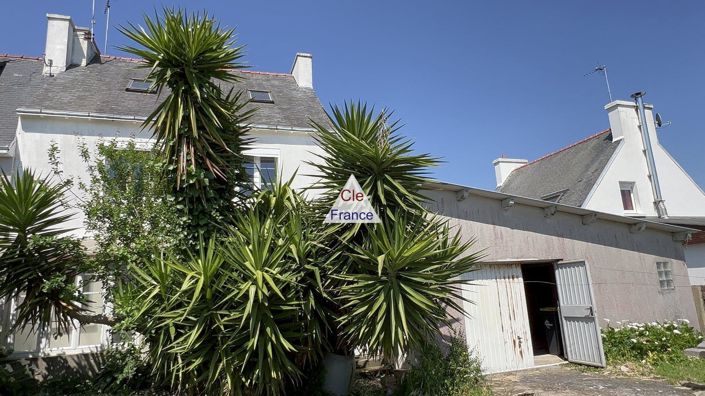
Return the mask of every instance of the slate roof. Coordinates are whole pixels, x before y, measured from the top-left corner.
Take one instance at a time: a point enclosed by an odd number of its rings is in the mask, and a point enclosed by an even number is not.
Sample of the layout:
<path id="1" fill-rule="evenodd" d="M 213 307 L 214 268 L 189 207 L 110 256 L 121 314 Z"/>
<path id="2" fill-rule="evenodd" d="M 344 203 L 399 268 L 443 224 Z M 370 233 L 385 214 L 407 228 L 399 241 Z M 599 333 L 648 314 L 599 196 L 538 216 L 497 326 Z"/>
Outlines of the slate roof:
<path id="1" fill-rule="evenodd" d="M 0 56 L 0 149 L 10 145 L 14 139 L 17 126 L 17 120 L 16 109 L 26 103 L 33 91 L 33 87 L 42 76 L 42 61 L 37 58 L 13 57 L 4 57 Z"/>
<path id="2" fill-rule="evenodd" d="M 608 129 L 583 140 L 533 161 L 514 170 L 497 190 L 503 193 L 541 199 L 562 192 L 559 203 L 578 207 L 582 205 L 620 143 L 612 141 L 612 131 Z"/>
<path id="3" fill-rule="evenodd" d="M 139 67 L 139 62 L 133 59 L 113 57 L 102 57 L 101 62 L 96 62 L 83 67 L 73 67 L 52 77 L 42 76 L 42 62 L 40 58 L 27 59 L 0 55 L 0 63 L 6 62 L 5 70 L 0 75 L 0 147 L 7 145 L 14 139 L 17 122 L 16 109 L 23 108 L 56 111 L 98 113 L 129 117 L 146 117 L 164 96 L 125 91 L 130 79 L 143 79 L 149 70 Z M 313 89 L 299 87 L 291 74 L 245 71 L 236 71 L 244 79 L 234 84 L 235 91 L 249 89 L 270 91 L 275 103 L 252 103 L 247 105 L 258 108 L 250 121 L 254 125 L 262 125 L 287 128 L 310 128 L 309 119 L 328 126 L 329 121 Z"/>

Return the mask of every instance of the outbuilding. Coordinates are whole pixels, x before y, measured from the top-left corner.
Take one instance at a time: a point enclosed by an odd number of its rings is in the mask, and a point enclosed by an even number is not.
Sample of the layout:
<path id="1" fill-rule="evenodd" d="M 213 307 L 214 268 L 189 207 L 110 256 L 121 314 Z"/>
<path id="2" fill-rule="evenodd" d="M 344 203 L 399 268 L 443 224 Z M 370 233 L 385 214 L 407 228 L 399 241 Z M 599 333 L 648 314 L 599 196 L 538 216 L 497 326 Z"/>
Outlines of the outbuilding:
<path id="1" fill-rule="evenodd" d="M 446 183 L 428 184 L 429 209 L 448 220 L 466 240 L 475 239 L 475 248 L 483 250 L 485 255 L 477 270 L 466 275 L 471 282 L 464 290 L 464 296 L 473 302 L 463 304 L 469 316 L 456 315 L 456 326 L 465 336 L 469 347 L 481 359 L 483 370 L 488 373 L 517 370 L 564 361 L 600 366 L 605 365 L 600 329 L 618 321 L 644 322 L 685 320 L 698 323 L 683 253 L 683 245 L 692 229 L 600 212 L 544 201 Z"/>

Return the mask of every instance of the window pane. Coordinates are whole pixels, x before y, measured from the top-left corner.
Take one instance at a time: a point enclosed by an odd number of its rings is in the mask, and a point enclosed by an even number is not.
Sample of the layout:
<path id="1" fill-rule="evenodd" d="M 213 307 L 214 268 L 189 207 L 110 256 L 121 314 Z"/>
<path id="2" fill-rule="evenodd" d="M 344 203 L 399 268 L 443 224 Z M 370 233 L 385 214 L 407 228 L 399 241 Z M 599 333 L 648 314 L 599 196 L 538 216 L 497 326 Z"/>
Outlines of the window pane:
<path id="1" fill-rule="evenodd" d="M 19 352 L 38 352 L 38 334 L 35 332 L 30 332 L 29 328 L 17 330 L 14 334 L 14 351 Z"/>
<path id="2" fill-rule="evenodd" d="M 247 177 L 247 178 L 250 182 L 254 184 L 255 182 L 255 171 L 256 169 L 255 158 L 251 156 L 245 156 L 245 161 L 244 166 Z"/>
<path id="3" fill-rule="evenodd" d="M 249 90 L 250 97 L 253 102 L 260 102 L 269 103 L 273 102 L 271 95 L 269 91 L 253 90 Z"/>
<path id="4" fill-rule="evenodd" d="M 79 346 L 96 345 L 101 345 L 102 325 L 94 324 L 83 326 L 79 334 Z"/>
<path id="5" fill-rule="evenodd" d="M 276 163 L 275 158 L 267 157 L 261 157 L 260 160 L 260 167 L 259 167 L 261 178 L 262 187 L 271 185 L 276 182 Z"/>
<path id="6" fill-rule="evenodd" d="M 632 191 L 629 189 L 621 189 L 621 196 L 624 210 L 634 210 L 632 195 Z"/>

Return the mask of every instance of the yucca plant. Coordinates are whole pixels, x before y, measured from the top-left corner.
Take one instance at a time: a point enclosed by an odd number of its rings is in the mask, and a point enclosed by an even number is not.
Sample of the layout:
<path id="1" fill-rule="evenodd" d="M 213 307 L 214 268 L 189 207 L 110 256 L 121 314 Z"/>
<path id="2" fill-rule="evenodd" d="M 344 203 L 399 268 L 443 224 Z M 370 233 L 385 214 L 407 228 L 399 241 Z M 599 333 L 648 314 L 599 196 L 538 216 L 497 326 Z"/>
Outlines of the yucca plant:
<path id="1" fill-rule="evenodd" d="M 435 342 L 442 326 L 450 326 L 448 309 L 463 313 L 462 301 L 468 299 L 462 295 L 463 275 L 473 270 L 481 255 L 472 252 L 473 241 L 462 241 L 459 235 L 452 233 L 446 224 L 437 220 L 429 220 L 398 214 L 395 220 L 387 219 L 369 231 L 364 242 L 354 246 L 348 256 L 353 262 L 349 273 L 337 275 L 344 282 L 339 295 L 342 306 L 343 314 L 338 318 L 344 338 L 348 344 L 364 347 L 370 355 L 383 357 L 386 362 L 392 363 L 409 351 L 420 348 L 424 343 Z"/>
<path id="2" fill-rule="evenodd" d="M 408 211 L 423 212 L 422 204 L 426 199 L 420 191 L 429 174 L 429 168 L 438 164 L 439 160 L 427 154 L 418 154 L 413 152 L 413 142 L 398 134 L 398 122 L 390 120 L 391 113 L 385 110 L 378 112 L 368 108 L 366 104 L 350 102 L 342 108 L 333 105 L 328 115 L 332 122 L 332 128 L 313 122 L 312 124 L 317 131 L 315 138 L 325 154 L 319 156 L 320 161 L 310 163 L 322 174 L 321 182 L 315 187 L 324 190 L 325 199 L 331 203 L 335 201 L 335 196 L 353 173 L 379 215 L 392 214 L 397 207 Z"/>
<path id="3" fill-rule="evenodd" d="M 237 187 L 245 180 L 242 151 L 249 141 L 246 137 L 248 120 L 252 112 L 244 108 L 246 102 L 241 93 L 225 87 L 241 78 L 232 72 L 245 67 L 241 62 L 244 50 L 234 42 L 234 29 L 223 29 L 207 14 L 186 15 L 182 10 L 164 9 L 163 16 L 144 17 L 145 28 L 131 24 L 119 30 L 138 45 L 120 48 L 143 59 L 143 67 L 149 68 L 148 78 L 164 99 L 146 119 L 142 126 L 152 131 L 173 175 L 174 192 L 178 201 L 185 209 L 190 219 L 191 236 L 196 240 L 201 232 L 209 236 L 218 231 L 220 226 L 229 224 L 239 196 Z"/>
<path id="4" fill-rule="evenodd" d="M 326 312 L 323 306 L 325 277 L 318 258 L 327 257 L 313 239 L 314 228 L 308 228 L 303 198 L 286 183 L 255 194 L 247 210 L 238 214 L 234 225 L 218 241 L 200 242 L 198 254 L 188 256 L 186 260 L 169 257 L 145 263 L 144 268 L 134 268 L 142 292 L 127 288 L 143 305 L 136 315 L 135 329 L 146 336 L 156 377 L 175 391 L 190 394 L 221 394 L 249 392 L 255 394 L 282 394 L 287 384 L 299 382 L 303 365 L 318 358 L 321 354 L 327 329 Z"/>
<path id="5" fill-rule="evenodd" d="M 79 241 L 66 235 L 70 230 L 64 224 L 73 216 L 64 209 L 63 201 L 66 190 L 65 186 L 54 184 L 49 177 L 40 177 L 30 170 L 26 169 L 15 173 L 12 179 L 3 173 L 0 179 L 0 298 L 9 299 L 20 298 L 14 328 L 28 327 L 34 329 L 46 326 L 54 319 L 57 333 L 64 333 L 72 327 L 72 318 L 82 314 L 81 298 L 73 284 L 75 276 L 86 269 L 85 253 Z"/>

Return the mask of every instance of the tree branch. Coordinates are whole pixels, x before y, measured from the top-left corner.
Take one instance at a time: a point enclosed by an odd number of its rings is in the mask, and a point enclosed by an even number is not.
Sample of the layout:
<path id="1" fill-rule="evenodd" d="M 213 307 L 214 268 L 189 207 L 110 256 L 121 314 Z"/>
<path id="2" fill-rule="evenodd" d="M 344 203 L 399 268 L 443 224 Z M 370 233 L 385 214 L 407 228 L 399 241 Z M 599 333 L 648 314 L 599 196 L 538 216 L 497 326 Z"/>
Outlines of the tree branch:
<path id="1" fill-rule="evenodd" d="M 81 325 L 90 324 L 101 324 L 110 326 L 114 326 L 117 322 L 116 318 L 112 316 L 103 314 L 89 314 L 89 315 L 74 311 L 70 311 L 68 315 L 74 319 L 80 321 Z"/>

